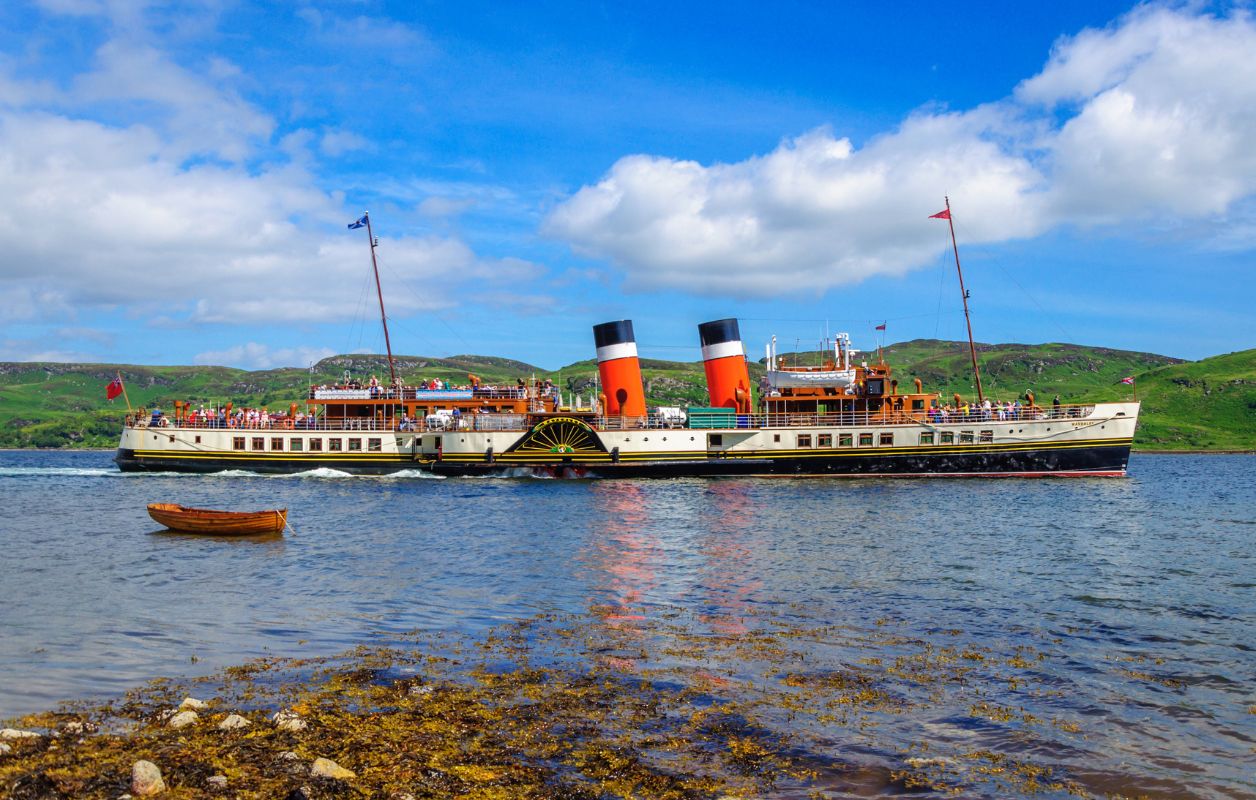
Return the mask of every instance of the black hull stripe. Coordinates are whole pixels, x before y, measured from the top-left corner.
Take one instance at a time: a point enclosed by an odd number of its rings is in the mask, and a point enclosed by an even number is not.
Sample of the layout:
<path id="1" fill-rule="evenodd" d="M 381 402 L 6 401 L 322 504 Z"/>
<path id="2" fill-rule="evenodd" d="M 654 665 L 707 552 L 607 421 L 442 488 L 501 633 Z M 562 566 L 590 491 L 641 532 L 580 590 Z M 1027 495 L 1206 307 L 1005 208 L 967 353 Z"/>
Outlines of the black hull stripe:
<path id="1" fill-rule="evenodd" d="M 550 472 L 632 477 L 668 477 L 738 475 L 961 476 L 965 475 L 1124 474 L 1130 451 L 1128 440 L 1124 443 L 1108 443 L 1087 447 L 1025 448 L 1014 452 L 973 450 L 966 451 L 866 452 L 854 453 L 832 452 L 804 457 L 677 458 L 612 462 L 607 459 L 504 460 L 414 460 L 403 454 L 342 459 L 200 454 L 189 456 L 120 450 L 116 460 L 123 471 L 163 471 L 214 472 L 237 469 L 269 473 L 295 473 L 325 467 L 356 474 L 387 474 L 414 468 L 445 475 L 484 475 L 522 468 Z"/>

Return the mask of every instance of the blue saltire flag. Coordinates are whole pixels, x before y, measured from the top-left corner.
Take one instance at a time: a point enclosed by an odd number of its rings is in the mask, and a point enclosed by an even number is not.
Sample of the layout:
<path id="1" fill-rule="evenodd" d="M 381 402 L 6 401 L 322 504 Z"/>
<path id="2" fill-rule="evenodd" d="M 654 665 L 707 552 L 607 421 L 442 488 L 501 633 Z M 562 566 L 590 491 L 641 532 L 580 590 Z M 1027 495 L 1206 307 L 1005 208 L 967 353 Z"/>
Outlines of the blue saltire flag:
<path id="1" fill-rule="evenodd" d="M 367 215 L 364 216 L 352 223 L 348 224 L 348 229 L 357 229 L 363 227 L 367 224 Z"/>

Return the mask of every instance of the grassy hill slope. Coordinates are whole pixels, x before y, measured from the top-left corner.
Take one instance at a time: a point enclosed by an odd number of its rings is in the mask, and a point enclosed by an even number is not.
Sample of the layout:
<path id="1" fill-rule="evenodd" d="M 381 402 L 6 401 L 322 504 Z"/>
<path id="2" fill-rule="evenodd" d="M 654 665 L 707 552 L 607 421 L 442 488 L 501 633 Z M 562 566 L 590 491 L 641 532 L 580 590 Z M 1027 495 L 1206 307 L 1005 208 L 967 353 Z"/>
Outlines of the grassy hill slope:
<path id="1" fill-rule="evenodd" d="M 1137 385 L 1139 398 L 1143 401 L 1138 441 L 1143 447 L 1169 449 L 1229 449 L 1256 450 L 1256 350 L 1246 350 L 1197 361 L 1167 366 L 1139 376 Z"/>
<path id="2" fill-rule="evenodd" d="M 1044 402 L 1058 393 L 1065 402 L 1112 400 L 1131 397 L 1130 387 L 1119 384 L 1120 377 L 1135 375 L 1144 406 L 1136 447 L 1154 449 L 1256 449 L 1256 349 L 1192 362 L 1146 353 L 1055 343 L 1036 345 L 978 345 L 986 394 L 1002 400 L 1031 390 Z M 216 367 L 156 367 L 96 364 L 0 363 L 0 447 L 114 447 L 124 401 L 105 402 L 104 388 L 118 370 L 122 373 L 132 405 L 169 408 L 175 398 L 206 405 L 230 401 L 239 406 L 286 408 L 291 402 L 303 402 L 307 385 L 337 381 L 346 370 L 361 378 L 388 376 L 387 360 L 382 355 L 343 355 L 322 360 L 311 370 L 289 368 L 255 371 Z M 551 372 L 523 362 L 486 356 L 462 355 L 447 358 L 397 357 L 398 374 L 410 385 L 437 377 L 460 385 L 472 372 L 488 383 L 512 383 L 519 377 L 551 377 L 565 390 L 588 396 L 595 391 L 597 370 L 594 360 L 577 362 Z M 886 347 L 884 356 L 905 388 L 914 376 L 921 378 L 927 391 L 975 395 L 967 343 L 915 339 Z M 642 359 L 642 370 L 650 405 L 699 405 L 707 403 L 702 363 Z M 786 354 L 789 362 L 816 363 L 817 353 Z M 750 374 L 755 384 L 765 367 L 752 361 Z"/>

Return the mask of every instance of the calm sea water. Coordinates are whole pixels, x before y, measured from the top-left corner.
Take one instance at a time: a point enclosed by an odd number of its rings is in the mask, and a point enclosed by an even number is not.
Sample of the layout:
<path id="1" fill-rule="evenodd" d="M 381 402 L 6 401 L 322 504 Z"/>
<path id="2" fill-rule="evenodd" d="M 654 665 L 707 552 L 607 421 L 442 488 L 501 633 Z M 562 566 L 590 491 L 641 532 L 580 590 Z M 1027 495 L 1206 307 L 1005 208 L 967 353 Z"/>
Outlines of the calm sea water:
<path id="1" fill-rule="evenodd" d="M 114 470 L 110 453 L 0 453 L 0 718 L 52 707 L 62 700 L 113 696 L 152 677 L 199 675 L 258 656 L 329 654 L 362 643 L 384 643 L 413 630 L 475 633 L 540 612 L 585 614 L 609 605 L 642 617 L 677 609 L 729 619 L 779 612 L 798 622 L 893 630 L 1001 654 L 1025 645 L 1047 652 L 1034 685 L 1057 687 L 1051 693 L 996 686 L 985 696 L 1038 718 L 1080 720 L 1082 731 L 1032 756 L 1080 780 L 1092 791 L 1163 797 L 1256 797 L 1256 458 L 1241 456 L 1134 456 L 1129 479 L 1004 480 L 922 480 L 758 479 L 630 481 L 502 479 L 348 478 L 322 472 L 293 477 L 125 475 Z M 289 507 L 296 532 L 270 541 L 207 539 L 159 533 L 143 508 L 153 500 L 222 508 Z M 1015 734 L 934 711 L 896 722 L 883 733 L 886 753 L 922 738 L 1016 749 Z"/>

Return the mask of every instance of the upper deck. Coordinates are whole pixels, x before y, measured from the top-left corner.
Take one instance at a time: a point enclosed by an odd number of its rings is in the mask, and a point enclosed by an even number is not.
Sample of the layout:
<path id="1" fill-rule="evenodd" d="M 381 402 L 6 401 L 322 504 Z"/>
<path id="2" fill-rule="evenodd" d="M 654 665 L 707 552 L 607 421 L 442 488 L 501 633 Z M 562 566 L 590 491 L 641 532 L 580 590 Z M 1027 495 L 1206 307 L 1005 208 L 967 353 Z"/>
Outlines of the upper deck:
<path id="1" fill-rule="evenodd" d="M 129 415 L 126 426 L 136 428 L 229 429 L 252 430 L 436 432 L 454 430 L 477 431 L 525 431 L 539 419 L 556 414 L 578 416 L 596 430 L 616 431 L 661 429 L 686 430 L 740 429 L 747 430 L 810 427 L 821 428 L 846 428 L 899 426 L 932 427 L 990 422 L 1077 421 L 1096 420 L 1129 415 L 1124 403 L 1009 407 L 997 405 L 988 410 L 976 406 L 965 412 L 940 407 L 914 411 L 885 408 L 875 412 L 859 411 L 828 413 L 776 413 L 736 414 L 732 409 L 692 412 L 684 423 L 655 414 L 639 417 L 605 416 L 586 411 L 551 410 L 523 413 L 462 413 L 443 418 L 438 425 L 426 418 L 365 416 L 359 418 L 338 416 L 249 414 L 250 409 L 240 409 L 229 415 L 173 417 Z"/>

